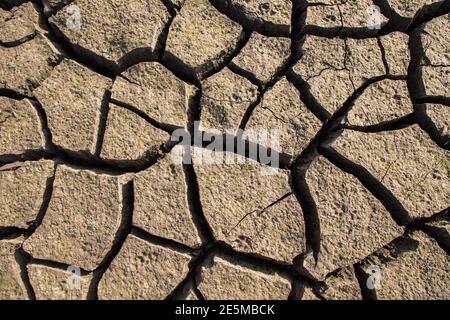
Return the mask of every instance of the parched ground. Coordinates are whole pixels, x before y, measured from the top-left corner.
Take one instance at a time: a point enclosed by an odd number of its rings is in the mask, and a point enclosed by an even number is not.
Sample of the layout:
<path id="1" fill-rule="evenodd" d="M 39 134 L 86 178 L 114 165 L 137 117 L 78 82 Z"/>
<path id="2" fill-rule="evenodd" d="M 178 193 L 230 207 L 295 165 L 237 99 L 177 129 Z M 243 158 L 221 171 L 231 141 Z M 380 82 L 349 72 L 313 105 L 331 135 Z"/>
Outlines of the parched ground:
<path id="1" fill-rule="evenodd" d="M 0 34 L 0 299 L 450 299 L 450 156 L 450 36 L 450 1 L 414 0 L 324 0 L 317 2 L 302 0 L 44 0 L 40 1 L 0 0 Z M 203 149 L 208 157 L 232 157 L 235 161 L 219 164 L 184 164 L 174 161 L 175 143 L 171 141 L 172 132 L 183 127 L 193 135 L 196 121 L 201 121 L 200 130 L 226 133 L 233 140 L 237 130 L 277 129 L 280 133 L 280 148 L 271 151 L 280 155 L 280 170 L 268 174 L 260 158 L 245 161 L 244 156 L 207 150 L 207 144 L 190 148 L 193 154 Z M 380 28 L 367 27 L 373 3 L 381 9 Z M 80 288 L 68 286 L 68 267 L 80 269 Z M 374 267 L 379 268 L 380 281 L 374 289 L 366 284 Z"/>

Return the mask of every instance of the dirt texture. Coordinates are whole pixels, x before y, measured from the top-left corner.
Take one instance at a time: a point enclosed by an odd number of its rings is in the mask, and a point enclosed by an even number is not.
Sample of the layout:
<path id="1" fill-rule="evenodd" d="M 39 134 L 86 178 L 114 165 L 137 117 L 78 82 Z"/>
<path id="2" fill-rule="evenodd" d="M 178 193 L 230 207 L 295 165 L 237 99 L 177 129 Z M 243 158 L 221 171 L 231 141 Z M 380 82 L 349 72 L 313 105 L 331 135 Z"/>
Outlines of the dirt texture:
<path id="1" fill-rule="evenodd" d="M 450 299 L 450 36 L 450 0 L 349 0 L 345 1 L 273 0 L 3 0 L 0 4 L 0 299 L 44 300 L 151 299 L 203 300 L 208 299 L 339 300 Z"/>

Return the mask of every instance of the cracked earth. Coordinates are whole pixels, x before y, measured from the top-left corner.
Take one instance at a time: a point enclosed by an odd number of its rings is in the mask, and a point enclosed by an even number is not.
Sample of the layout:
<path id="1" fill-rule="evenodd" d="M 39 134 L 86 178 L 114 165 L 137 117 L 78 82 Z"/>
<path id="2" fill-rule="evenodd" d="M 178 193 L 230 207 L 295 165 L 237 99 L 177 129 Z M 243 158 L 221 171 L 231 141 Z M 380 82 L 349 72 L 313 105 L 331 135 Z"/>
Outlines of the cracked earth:
<path id="1" fill-rule="evenodd" d="M 414 0 L 313 1 L 301 0 L 44 0 L 40 1 L 0 0 L 0 30 L 0 299 L 450 299 L 450 156 L 450 36 L 450 1 Z M 194 121 L 201 121 L 201 131 L 280 129 L 280 155 L 278 174 L 262 175 L 265 166 L 258 157 L 241 164 L 179 164 L 170 160 L 176 144 L 170 136 L 179 127 L 195 133 Z M 381 28 L 367 28 L 367 8 L 375 3 L 381 10 Z M 66 270 L 71 266 L 80 267 L 80 288 L 68 287 Z M 381 285 L 375 289 L 368 286 L 371 265 L 380 267 Z M 72 26 L 73 4 L 79 9 L 81 24 Z"/>

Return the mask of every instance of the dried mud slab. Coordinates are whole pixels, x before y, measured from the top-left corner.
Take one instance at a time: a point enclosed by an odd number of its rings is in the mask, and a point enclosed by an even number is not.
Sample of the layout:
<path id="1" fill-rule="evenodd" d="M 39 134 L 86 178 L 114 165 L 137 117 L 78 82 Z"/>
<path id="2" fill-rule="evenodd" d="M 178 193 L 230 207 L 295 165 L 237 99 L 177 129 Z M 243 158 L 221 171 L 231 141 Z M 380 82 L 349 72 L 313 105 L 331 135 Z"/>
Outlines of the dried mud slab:
<path id="1" fill-rule="evenodd" d="M 302 76 L 306 80 L 319 76 L 321 72 L 327 69 L 345 69 L 345 63 L 346 53 L 345 42 L 341 39 L 337 38 L 331 39 L 313 36 L 307 36 L 302 48 L 303 52 L 303 55 L 300 61 L 295 65 L 294 70 Z"/>
<path id="2" fill-rule="evenodd" d="M 352 267 L 346 267 L 333 274 L 326 278 L 322 286 L 318 290 L 321 296 L 327 300 L 362 300 L 361 290 L 359 284 Z"/>
<path id="3" fill-rule="evenodd" d="M 40 121 L 36 111 L 28 99 L 24 99 L 19 101 L 4 97 L 0 97 L 0 154 L 5 155 L 21 154 L 28 150 L 36 150 L 44 148 L 44 139 L 40 127 Z"/>
<path id="4" fill-rule="evenodd" d="M 202 85 L 203 90 L 201 100 L 201 127 L 207 130 L 215 129 L 223 132 L 227 131 L 235 132 L 239 127 L 241 121 L 249 105 L 256 100 L 257 90 L 257 86 L 253 85 L 250 81 L 234 73 L 227 68 L 220 72 L 206 79 Z"/>
<path id="5" fill-rule="evenodd" d="M 47 116 L 49 129 L 52 133 L 53 142 L 58 146 L 76 151 L 83 151 L 94 153 L 96 148 L 97 130 L 98 124 L 100 117 L 100 110 L 104 102 L 106 90 L 112 85 L 110 79 L 106 78 L 83 66 L 72 60 L 65 59 L 52 72 L 42 85 L 33 92 L 43 107 Z"/>
<path id="6" fill-rule="evenodd" d="M 126 240 L 117 257 L 115 258 L 110 267 L 103 276 L 99 284 L 98 291 L 98 297 L 102 300 L 134 300 L 163 299 L 167 297 L 171 292 L 184 278 L 188 271 L 189 256 L 171 250 L 166 248 L 154 245 L 130 235 Z"/>
<path id="7" fill-rule="evenodd" d="M 57 166 L 52 196 L 43 222 L 32 236 L 26 240 L 23 246 L 26 251 L 36 258 L 51 260 L 81 267 L 86 270 L 93 270 L 99 265 L 112 246 L 121 221 L 121 193 L 118 178 L 101 174 L 96 174 L 86 171 L 76 170 L 63 166 Z"/>
<path id="8" fill-rule="evenodd" d="M 219 12 L 210 4 L 208 0 L 186 0 L 182 8 L 179 13 L 175 18 L 170 28 L 166 46 L 166 58 L 170 60 L 174 58 L 181 61 L 198 75 L 204 75 L 207 70 L 215 66 L 225 55 L 229 55 L 235 48 L 240 40 L 242 27 Z"/>
<path id="9" fill-rule="evenodd" d="M 300 153 L 320 129 L 320 122 L 305 106 L 300 99 L 300 95 L 296 88 L 285 79 L 282 79 L 271 89 L 266 93 L 263 99 L 254 111 L 246 127 L 246 130 L 257 132 L 262 129 L 267 130 L 269 134 L 278 135 L 280 146 L 273 149 L 289 154 L 295 155 Z M 271 147 L 271 143 L 275 138 L 269 139 L 269 136 L 266 141 L 259 142 L 264 146 Z M 250 138 L 250 141 L 256 141 Z"/>
<path id="10" fill-rule="evenodd" d="M 448 106 L 433 104 L 428 104 L 426 112 L 434 124 L 437 128 L 441 135 L 446 136 L 450 138 L 450 109 Z"/>
<path id="11" fill-rule="evenodd" d="M 281 200 L 272 206 L 259 212 L 254 212 L 250 214 L 235 227 L 230 232 L 229 240 L 231 245 L 239 250 L 251 253 L 255 252 L 280 260 L 287 262 L 291 262 L 299 253 L 305 251 L 304 232 L 304 223 L 301 215 L 301 208 L 293 194 L 288 197 Z"/>
<path id="12" fill-rule="evenodd" d="M 434 240 L 429 238 L 423 232 L 414 232 L 411 236 L 401 239 L 395 243 L 394 247 L 389 247 L 379 251 L 375 255 L 368 258 L 364 263 L 364 268 L 368 269 L 372 265 L 376 265 L 380 267 L 380 288 L 376 290 L 376 295 L 379 300 L 448 300 L 450 297 L 450 292 L 448 284 L 450 283 L 450 262 L 449 257 L 437 244 Z"/>
<path id="13" fill-rule="evenodd" d="M 229 262 L 218 257 L 215 257 L 211 267 L 204 267 L 202 271 L 202 279 L 198 287 L 200 291 L 207 300 L 284 300 L 288 297 L 291 287 L 288 281 L 275 274 L 266 274 L 236 265 Z"/>
<path id="14" fill-rule="evenodd" d="M 291 11 L 292 5 L 289 1 L 279 0 L 270 1 L 264 0 L 229 0 L 230 3 L 236 6 L 240 10 L 244 10 L 245 14 L 249 16 L 266 22 L 270 22 L 274 24 L 285 25 L 290 25 L 291 19 Z"/>
<path id="15" fill-rule="evenodd" d="M 292 69 L 308 83 L 311 93 L 322 106 L 330 112 L 334 112 L 341 106 L 357 87 L 364 83 L 366 79 L 373 77 L 382 75 L 386 73 L 381 51 L 376 39 L 349 39 L 345 40 L 339 39 L 329 39 L 317 37 L 307 37 L 304 46 L 305 54 L 299 62 Z M 394 51 L 389 57 L 396 56 Z"/>
<path id="16" fill-rule="evenodd" d="M 400 118 L 409 114 L 414 110 L 410 99 L 406 82 L 402 81 L 385 80 L 380 82 L 376 83 L 369 87 L 357 101 L 348 116 L 348 120 L 352 125 L 363 126 L 374 125 L 383 122 Z"/>
<path id="17" fill-rule="evenodd" d="M 24 164 L 9 171 L 0 171 L 0 192 L 2 195 L 2 200 L 0 203 L 0 227 L 10 227 L 27 228 L 34 223 L 41 211 L 41 207 L 44 202 L 44 196 L 47 188 L 47 184 L 50 183 L 49 178 L 53 176 L 54 170 L 54 165 L 52 161 L 40 161 L 38 162 L 29 162 Z"/>
<path id="18" fill-rule="evenodd" d="M 339 70 L 337 71 L 325 69 L 316 76 L 315 76 L 308 81 L 311 93 L 322 106 L 329 112 L 335 112 L 346 100 L 353 92 L 353 84 L 349 73 L 345 70 Z"/>
<path id="19" fill-rule="evenodd" d="M 380 38 L 381 47 L 384 51 L 387 64 L 389 68 L 389 73 L 391 74 L 406 75 L 410 59 L 410 54 L 408 46 L 409 39 L 407 35 L 399 32 L 394 32 Z"/>
<path id="20" fill-rule="evenodd" d="M 15 257 L 15 251 L 20 247 L 20 243 L 17 239 L 13 241 L 0 241 L 0 300 L 28 300 L 28 294 L 21 277 L 21 268 Z"/>
<path id="21" fill-rule="evenodd" d="M 153 154 L 157 153 L 161 145 L 168 141 L 170 137 L 167 133 L 155 127 L 135 113 L 127 109 L 110 104 L 107 119 L 106 126 L 101 153 L 102 158 L 114 160 L 136 160 L 144 157 L 148 154 Z"/>
<path id="22" fill-rule="evenodd" d="M 320 250 L 317 265 L 311 254 L 305 259 L 304 266 L 315 276 L 322 280 L 329 273 L 339 268 L 351 265 L 362 259 L 375 250 L 383 246 L 402 234 L 403 230 L 397 226 L 386 210 L 377 199 L 366 190 L 355 177 L 343 172 L 321 157 L 315 162 L 307 173 L 306 179 L 313 197 L 315 201 L 320 222 Z"/>
<path id="23" fill-rule="evenodd" d="M 268 82 L 273 76 L 290 54 L 290 40 L 285 38 L 275 38 L 263 36 L 257 33 L 253 33 L 250 38 L 249 41 L 239 54 L 232 62 L 243 69 L 250 72 L 255 75 L 256 78 L 263 82 Z"/>
<path id="24" fill-rule="evenodd" d="M 443 150 L 437 147 L 418 126 L 412 126 L 405 129 L 388 132 L 369 134 L 365 134 L 357 132 L 345 132 L 337 141 L 335 146 L 338 151 L 351 160 L 365 167 L 373 176 L 384 184 L 404 206 L 412 218 L 426 217 L 447 208 L 450 199 L 447 191 L 450 187 L 448 176 L 449 160 L 448 154 Z"/>
<path id="25" fill-rule="evenodd" d="M 39 34 L 31 40 L 17 46 L 11 47 L 6 47 L 0 46 L 0 74 L 2 74 L 2 79 L 0 79 L 0 89 L 7 89 L 16 91 L 22 93 L 27 94 L 40 85 L 50 74 L 52 69 L 60 60 L 59 55 L 46 38 Z"/>
<path id="26" fill-rule="evenodd" d="M 450 67 L 450 55 L 449 50 L 450 44 L 450 40 L 448 36 L 446 36 L 446 32 L 450 27 L 450 19 L 446 15 L 435 19 L 426 24 L 425 28 L 422 34 L 422 43 L 424 47 L 427 61 L 425 62 L 435 65 L 446 65 Z"/>
<path id="27" fill-rule="evenodd" d="M 423 80 L 425 87 L 425 91 L 427 95 L 448 96 L 450 95 L 450 66 L 428 66 L 422 68 L 423 76 Z"/>
<path id="28" fill-rule="evenodd" d="M 93 299 L 301 299 L 306 300 L 449 299 L 450 200 L 449 111 L 450 67 L 447 1 L 425 0 L 329 0 L 313 1 L 291 0 L 45 0 L 39 1 L 1 0 L 0 9 L 0 299 L 78 300 Z M 170 141 L 182 133 L 199 133 L 209 134 L 189 148 Z M 365 282 L 373 276 L 373 267 L 381 269 L 381 287 L 371 291 Z M 69 266 L 81 267 L 80 289 L 70 285 Z M 193 156 L 193 164 L 181 162 L 182 150 Z"/>
<path id="29" fill-rule="evenodd" d="M 362 28 L 368 26 L 368 18 L 372 12 L 371 7 L 373 4 L 373 0 L 351 0 L 343 2 L 343 4 L 337 5 L 339 2 L 332 0 L 326 0 L 324 1 L 320 1 L 321 5 L 310 6 L 308 9 L 308 15 L 306 21 L 307 25 L 315 25 L 328 28 L 341 27 L 357 27 Z M 386 22 L 387 18 L 382 15 L 380 17 L 380 23 Z"/>
<path id="30" fill-rule="evenodd" d="M 182 165 L 174 164 L 169 155 L 145 171 L 138 174 L 134 180 L 135 192 L 133 224 L 143 229 L 152 234 L 160 237 L 174 240 L 192 246 L 199 245 L 201 242 L 194 226 L 187 201 L 187 188 Z"/>
<path id="31" fill-rule="evenodd" d="M 288 173 L 281 171 L 277 174 L 265 175 L 265 167 L 256 163 L 246 161 L 242 158 L 236 158 L 244 162 L 233 164 L 220 164 L 194 165 L 198 180 L 200 195 L 204 213 L 217 238 L 227 240 L 231 245 L 239 250 L 258 253 L 291 263 L 294 257 L 304 250 L 304 239 L 303 220 L 301 208 L 293 196 L 285 196 L 291 192 L 288 180 Z M 226 157 L 225 153 L 209 154 L 209 156 L 221 156 Z M 194 149 L 195 153 L 199 149 Z"/>
<path id="32" fill-rule="evenodd" d="M 116 100 L 127 104 L 139 109 L 153 119 L 161 123 L 176 125 L 184 127 L 186 123 L 186 99 L 188 86 L 171 72 L 160 64 L 155 62 L 146 62 L 135 65 L 124 72 L 122 77 L 116 78 L 112 90 L 112 98 Z"/>
<path id="33" fill-rule="evenodd" d="M 90 275 L 80 277 L 79 283 L 70 281 L 71 274 L 64 270 L 56 269 L 49 267 L 38 265 L 28 265 L 27 268 L 30 281 L 35 293 L 37 300 L 86 300 L 90 283 L 92 276 Z"/>
<path id="34" fill-rule="evenodd" d="M 351 78 L 356 87 L 361 85 L 369 78 L 382 75 L 386 73 L 382 57 L 382 53 L 376 39 L 365 39 L 361 40 L 357 39 L 348 39 L 347 42 L 349 52 L 348 63 L 348 67 Z"/>
<path id="35" fill-rule="evenodd" d="M 439 246 L 445 250 L 448 253 L 450 246 L 450 219 L 444 219 L 442 220 L 434 221 L 425 223 L 422 229 L 425 232 L 430 236 L 439 241 Z M 447 213 L 448 215 L 448 208 Z"/>
<path id="36" fill-rule="evenodd" d="M 90 55 L 92 59 L 111 68 L 118 70 L 122 58 L 131 53 L 139 56 L 143 50 L 148 53 L 155 49 L 159 35 L 169 20 L 170 16 L 162 2 L 155 0 L 135 0 L 131 6 L 128 1 L 120 0 L 79 0 L 75 3 L 78 8 L 81 18 L 80 23 L 71 23 L 74 15 L 75 10 L 68 6 L 58 12 L 49 20 L 68 40 L 73 49 L 79 53 Z"/>
<path id="37" fill-rule="evenodd" d="M 34 4 L 30 3 L 26 3 L 9 11 L 4 11 L 0 9 L 0 43 L 4 45 L 14 45 L 34 36 L 37 32 L 37 27 L 39 20 L 39 14 Z"/>
<path id="38" fill-rule="evenodd" d="M 393 9 L 399 14 L 405 17 L 413 17 L 417 11 L 423 7 L 423 6 L 431 4 L 437 2 L 436 0 L 411 0 L 407 1 L 395 0 L 388 0 L 389 5 Z"/>

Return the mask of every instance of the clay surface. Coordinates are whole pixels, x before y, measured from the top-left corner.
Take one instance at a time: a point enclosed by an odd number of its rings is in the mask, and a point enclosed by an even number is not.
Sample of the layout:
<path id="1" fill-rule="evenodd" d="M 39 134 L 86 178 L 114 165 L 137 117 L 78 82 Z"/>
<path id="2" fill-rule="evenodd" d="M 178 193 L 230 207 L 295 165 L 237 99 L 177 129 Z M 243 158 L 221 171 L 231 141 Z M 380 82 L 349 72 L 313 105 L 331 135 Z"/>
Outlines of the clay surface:
<path id="1" fill-rule="evenodd" d="M 449 1 L 423 0 L 270 0 L 0 0 L 0 299 L 74 300 L 155 299 L 195 300 L 210 299 L 337 300 L 406 299 L 449 300 L 450 194 L 450 72 Z"/>

